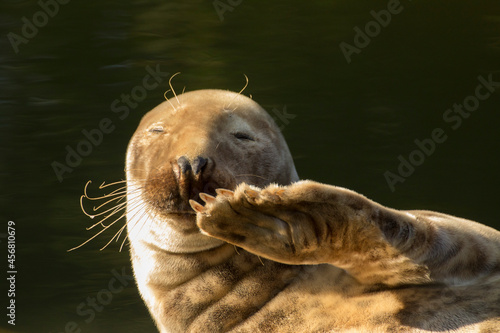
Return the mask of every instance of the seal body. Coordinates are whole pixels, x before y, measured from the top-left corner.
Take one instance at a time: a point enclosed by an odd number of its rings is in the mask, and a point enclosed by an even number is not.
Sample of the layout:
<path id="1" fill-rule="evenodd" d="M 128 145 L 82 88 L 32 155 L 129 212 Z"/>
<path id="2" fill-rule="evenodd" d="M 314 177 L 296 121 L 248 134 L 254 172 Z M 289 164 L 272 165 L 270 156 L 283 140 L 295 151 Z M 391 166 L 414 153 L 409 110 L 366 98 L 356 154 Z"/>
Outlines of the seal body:
<path id="1" fill-rule="evenodd" d="M 425 332 L 433 331 L 492 332 L 500 327 L 500 232 L 480 224 L 443 214 L 423 211 L 399 211 L 385 207 L 350 190 L 309 181 L 299 181 L 287 144 L 271 118 L 255 101 L 235 93 L 217 90 L 201 90 L 183 94 L 160 105 L 145 115 L 130 142 L 127 153 L 127 228 L 135 277 L 142 297 L 161 332 Z"/>

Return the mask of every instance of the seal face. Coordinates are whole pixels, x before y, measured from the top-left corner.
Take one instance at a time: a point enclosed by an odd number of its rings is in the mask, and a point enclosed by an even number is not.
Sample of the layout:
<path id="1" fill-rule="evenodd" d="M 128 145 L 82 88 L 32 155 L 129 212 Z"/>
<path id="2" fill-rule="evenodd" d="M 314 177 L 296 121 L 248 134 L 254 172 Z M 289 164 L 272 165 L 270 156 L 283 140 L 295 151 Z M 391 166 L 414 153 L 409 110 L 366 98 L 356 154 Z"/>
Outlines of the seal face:
<path id="1" fill-rule="evenodd" d="M 235 93 L 217 90 L 201 90 L 180 95 L 170 102 L 164 102 L 144 116 L 128 147 L 126 167 L 127 179 L 127 229 L 135 278 L 142 297 L 161 332 L 426 332 L 430 331 L 493 332 L 500 328 L 500 232 L 480 224 L 444 214 L 425 211 L 400 211 L 385 207 L 353 191 L 310 181 L 299 181 L 287 144 L 271 117 L 257 104 L 250 99 Z"/>
<path id="2" fill-rule="evenodd" d="M 218 90 L 204 90 L 183 94 L 173 101 L 160 104 L 144 117 L 129 144 L 126 165 L 128 185 L 129 216 L 135 213 L 143 219 L 162 221 L 160 225 L 150 223 L 138 222 L 141 226 L 136 227 L 144 234 L 149 233 L 159 239 L 153 243 L 160 248 L 175 252 L 192 252 L 200 250 L 200 245 L 212 247 L 204 243 L 218 243 L 211 239 L 202 239 L 196 224 L 195 213 L 188 204 L 190 199 L 199 200 L 199 192 L 214 194 L 216 188 L 234 189 L 236 185 L 243 182 L 263 187 L 273 182 L 284 184 L 299 180 L 285 140 L 269 115 L 256 103 L 244 96 L 230 92 Z M 192 236 L 195 243 L 190 245 L 182 241 L 182 235 Z M 129 225 L 129 238 L 134 239 L 134 230 Z M 171 239 L 167 246 L 162 239 Z M 171 232 L 175 232 L 178 238 L 172 237 Z M 129 218 L 129 222 L 139 220 L 135 218 Z M 165 235 L 159 236 L 165 227 Z"/>

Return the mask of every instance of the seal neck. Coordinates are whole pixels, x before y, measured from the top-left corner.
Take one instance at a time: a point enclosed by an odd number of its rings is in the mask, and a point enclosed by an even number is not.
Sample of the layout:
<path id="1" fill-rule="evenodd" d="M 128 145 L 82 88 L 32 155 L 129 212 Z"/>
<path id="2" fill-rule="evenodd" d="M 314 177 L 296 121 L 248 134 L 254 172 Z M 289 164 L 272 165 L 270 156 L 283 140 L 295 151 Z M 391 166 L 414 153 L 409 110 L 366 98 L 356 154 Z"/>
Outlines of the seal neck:
<path id="1" fill-rule="evenodd" d="M 132 216 L 128 212 L 127 217 L 127 230 L 129 239 L 132 244 L 139 242 L 151 245 L 164 251 L 181 254 L 195 253 L 210 250 L 221 246 L 226 243 L 220 240 L 204 235 L 198 230 L 188 233 L 177 230 L 170 225 L 176 221 L 170 221 L 168 217 L 160 218 L 157 215 L 154 219 L 148 213 L 144 213 L 139 216 Z"/>

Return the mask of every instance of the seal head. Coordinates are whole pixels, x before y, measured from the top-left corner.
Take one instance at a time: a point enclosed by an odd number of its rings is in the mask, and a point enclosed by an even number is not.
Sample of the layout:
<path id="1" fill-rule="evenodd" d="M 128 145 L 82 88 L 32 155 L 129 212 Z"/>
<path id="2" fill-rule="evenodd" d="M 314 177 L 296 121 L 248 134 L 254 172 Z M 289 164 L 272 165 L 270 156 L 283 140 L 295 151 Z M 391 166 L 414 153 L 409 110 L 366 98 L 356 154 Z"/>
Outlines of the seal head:
<path id="1" fill-rule="evenodd" d="M 280 130 L 266 111 L 251 99 L 236 93 L 220 90 L 198 90 L 180 95 L 170 101 L 165 101 L 144 116 L 128 146 L 126 164 L 128 201 L 127 216 L 130 241 L 145 240 L 165 250 L 184 253 L 204 250 L 220 245 L 220 241 L 202 235 L 196 225 L 196 215 L 189 205 L 190 198 L 199 201 L 199 192 L 214 194 L 217 188 L 233 189 L 242 182 L 262 187 L 274 183 L 285 185 L 298 180 L 292 157 Z"/>

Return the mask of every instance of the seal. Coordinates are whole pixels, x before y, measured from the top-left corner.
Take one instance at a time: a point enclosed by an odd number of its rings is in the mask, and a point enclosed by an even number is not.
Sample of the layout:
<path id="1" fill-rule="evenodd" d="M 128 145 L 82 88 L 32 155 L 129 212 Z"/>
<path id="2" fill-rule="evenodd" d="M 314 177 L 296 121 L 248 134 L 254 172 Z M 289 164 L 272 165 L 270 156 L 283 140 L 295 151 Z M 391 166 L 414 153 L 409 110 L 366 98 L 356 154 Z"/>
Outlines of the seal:
<path id="1" fill-rule="evenodd" d="M 127 185 L 127 231 L 134 274 L 140 292 L 160 332 L 420 332 L 453 330 L 458 332 L 493 331 L 500 326 L 500 232 L 478 223 L 444 214 L 425 211 L 400 211 L 383 206 L 355 192 L 338 187 L 299 179 L 288 147 L 279 129 L 265 110 L 251 99 L 236 93 L 219 90 L 200 90 L 182 94 L 170 102 L 164 102 L 144 116 L 128 145 L 126 165 Z"/>

